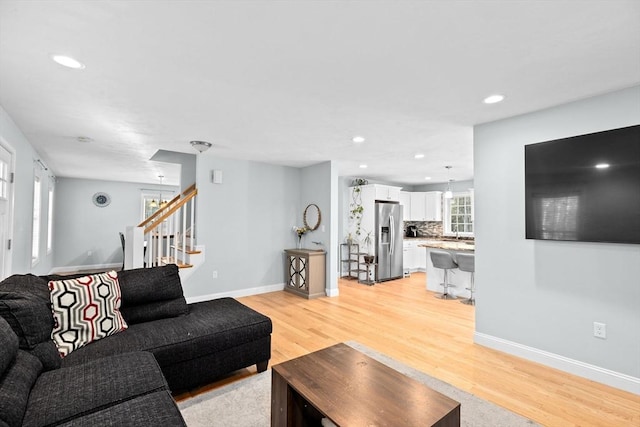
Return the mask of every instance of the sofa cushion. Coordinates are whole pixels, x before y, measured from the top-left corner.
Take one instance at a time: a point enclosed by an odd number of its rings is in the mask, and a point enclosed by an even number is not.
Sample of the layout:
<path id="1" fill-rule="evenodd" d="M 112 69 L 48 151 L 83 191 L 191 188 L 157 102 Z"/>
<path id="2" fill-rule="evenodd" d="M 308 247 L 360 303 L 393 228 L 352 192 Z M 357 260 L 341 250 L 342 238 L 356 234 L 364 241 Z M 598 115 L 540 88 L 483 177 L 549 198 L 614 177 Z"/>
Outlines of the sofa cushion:
<path id="1" fill-rule="evenodd" d="M 46 371 L 59 368 L 61 365 L 62 358 L 61 358 L 56 345 L 51 339 L 46 341 L 38 344 L 32 349 L 26 351 L 35 356 L 39 359 L 43 366 L 43 370 Z"/>
<path id="2" fill-rule="evenodd" d="M 61 356 L 66 356 L 71 352 L 94 341 L 113 335 L 128 327 L 120 312 L 121 296 L 117 272 L 113 272 L 85 276 L 78 278 L 49 282 L 50 295 L 55 323 L 51 336 L 56 345 Z"/>
<path id="3" fill-rule="evenodd" d="M 40 373 L 42 368 L 40 361 L 35 357 L 22 350 L 18 350 L 14 361 L 0 379 L 0 422 L 4 422 L 9 426 L 21 426 L 25 414 L 30 392 Z"/>
<path id="4" fill-rule="evenodd" d="M 161 367 L 201 357 L 241 345 L 270 335 L 272 331 L 272 324 L 269 318 L 249 308 L 232 298 L 222 298 L 214 300 L 190 304 L 188 315 L 170 319 L 162 319 L 150 322 L 131 325 L 127 331 L 113 336 L 108 339 L 95 342 L 90 345 L 75 351 L 63 359 L 62 366 L 69 366 L 107 355 L 139 350 L 151 351 L 155 356 Z"/>
<path id="5" fill-rule="evenodd" d="M 248 343 L 270 335 L 272 331 L 272 324 L 269 318 L 251 309 L 232 298 L 220 298 L 220 299 L 190 304 L 190 312 L 183 322 L 174 322 L 163 326 L 168 336 L 172 338 L 173 345 L 158 346 L 153 352 L 160 365 L 170 365 L 188 360 L 197 359 L 214 352 L 218 352 Z"/>
<path id="6" fill-rule="evenodd" d="M 87 363 L 42 373 L 32 390 L 28 408 L 24 418 L 24 426 L 40 426 L 65 422 L 80 417 L 98 412 L 134 398 L 158 391 L 167 391 L 167 384 L 153 355 L 146 352 L 134 352 L 93 360 Z M 87 423 L 86 425 L 106 425 Z"/>
<path id="7" fill-rule="evenodd" d="M 21 349 L 32 349 L 39 343 L 50 340 L 53 321 L 47 283 L 43 278 L 29 274 L 24 275 L 14 275 L 7 278 L 0 283 L 0 316 L 6 319 L 18 337 Z"/>
<path id="8" fill-rule="evenodd" d="M 186 426 L 183 418 L 169 391 L 158 391 L 121 403 L 81 417 L 75 418 L 58 426 L 63 427 L 109 426 L 131 427 L 148 426 L 177 427 Z"/>
<path id="9" fill-rule="evenodd" d="M 12 363 L 18 351 L 18 338 L 6 320 L 0 317 L 0 378 Z"/>
<path id="10" fill-rule="evenodd" d="M 188 309 L 186 301 L 183 295 L 183 291 L 177 266 L 172 264 L 160 267 L 126 270 L 119 272 L 119 276 L 122 293 L 122 312 L 125 319 L 128 323 L 140 323 L 160 319 L 179 316 L 187 313 Z"/>
<path id="11" fill-rule="evenodd" d="M 129 324 L 145 322 L 159 319 L 179 316 L 187 313 L 188 309 L 186 301 L 183 295 L 183 291 L 177 266 L 172 264 L 164 266 L 149 268 L 142 268 L 119 271 L 118 275 L 122 298 L 121 312 L 125 320 Z M 66 276 L 54 275 L 42 276 L 49 281 L 76 278 L 84 275 L 81 274 Z"/>
<path id="12" fill-rule="evenodd" d="M 144 304 L 155 301 L 161 301 L 170 300 L 183 297 L 183 291 L 178 271 L 178 267 L 174 264 L 164 266 L 151 268 L 142 268 L 120 271 L 119 276 L 122 292 L 123 304 L 126 306 L 134 306 Z"/>
<path id="13" fill-rule="evenodd" d="M 227 350 L 264 339 L 268 346 L 272 328 L 271 319 L 251 309 L 232 298 L 221 298 L 215 300 L 189 304 L 189 314 L 171 319 L 162 319 L 151 322 L 130 325 L 128 330 L 104 340 L 97 341 L 70 354 L 62 360 L 62 366 L 70 366 L 100 357 L 132 351 L 143 350 L 152 352 L 166 376 L 169 367 L 208 357 L 214 354 L 222 354 Z M 196 378 L 191 378 L 186 382 L 191 384 L 202 383 Z M 265 358 L 258 361 L 264 361 L 270 359 L 267 353 Z M 173 390 L 178 391 L 182 389 L 182 385 Z M 193 372 L 193 376 L 197 377 L 199 372 Z"/>
<path id="14" fill-rule="evenodd" d="M 133 306 L 126 306 L 121 308 L 122 314 L 128 324 L 147 322 L 160 319 L 175 317 L 186 314 L 188 311 L 188 306 L 184 297 L 163 301 L 156 301 L 141 305 Z"/>

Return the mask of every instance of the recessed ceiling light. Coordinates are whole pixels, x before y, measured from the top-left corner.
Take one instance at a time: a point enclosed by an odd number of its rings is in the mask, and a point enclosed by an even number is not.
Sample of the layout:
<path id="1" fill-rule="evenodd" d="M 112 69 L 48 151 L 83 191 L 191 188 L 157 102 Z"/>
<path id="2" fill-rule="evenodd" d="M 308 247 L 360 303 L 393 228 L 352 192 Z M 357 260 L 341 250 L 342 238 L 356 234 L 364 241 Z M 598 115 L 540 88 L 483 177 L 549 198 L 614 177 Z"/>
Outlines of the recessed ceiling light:
<path id="1" fill-rule="evenodd" d="M 595 167 L 599 169 L 605 169 L 610 167 L 610 165 L 606 163 L 599 163 L 601 164 L 597 164 Z"/>
<path id="2" fill-rule="evenodd" d="M 483 101 L 486 104 L 493 104 L 498 103 L 504 100 L 505 97 L 503 95 L 497 94 L 493 94 L 495 95 L 491 95 L 485 98 Z"/>
<path id="3" fill-rule="evenodd" d="M 368 166 L 365 164 L 360 164 L 359 167 L 363 169 L 366 169 Z"/>
<path id="4" fill-rule="evenodd" d="M 422 153 L 418 153 L 414 155 L 414 158 L 417 159 L 421 159 L 425 157 L 426 156 Z"/>
<path id="5" fill-rule="evenodd" d="M 427 180 L 431 180 L 432 178 L 429 176 L 427 176 L 423 179 Z"/>
<path id="6" fill-rule="evenodd" d="M 365 138 L 361 136 L 354 136 L 352 139 L 353 142 L 356 143 L 361 143 L 365 141 Z"/>
<path id="7" fill-rule="evenodd" d="M 52 60 L 61 65 L 69 68 L 78 69 L 84 69 L 85 65 L 73 58 L 68 56 L 62 55 L 51 55 Z"/>

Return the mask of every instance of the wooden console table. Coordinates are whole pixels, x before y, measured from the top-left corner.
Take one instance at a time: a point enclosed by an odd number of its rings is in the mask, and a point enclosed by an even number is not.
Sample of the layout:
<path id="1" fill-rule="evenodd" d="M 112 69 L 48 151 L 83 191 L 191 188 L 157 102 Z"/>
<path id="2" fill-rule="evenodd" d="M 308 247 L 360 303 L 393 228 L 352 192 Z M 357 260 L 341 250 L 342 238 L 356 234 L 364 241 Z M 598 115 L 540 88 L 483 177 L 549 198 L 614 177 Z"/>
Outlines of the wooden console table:
<path id="1" fill-rule="evenodd" d="M 327 418 L 337 426 L 423 426 L 460 427 L 460 403 L 420 383 L 344 344 L 333 346 L 277 365 L 272 367 L 272 394 L 271 427 L 319 425 L 322 418 Z"/>
<path id="2" fill-rule="evenodd" d="M 325 258 L 326 252 L 323 250 L 301 249 L 285 249 L 285 290 L 309 299 L 324 296 L 325 294 Z"/>

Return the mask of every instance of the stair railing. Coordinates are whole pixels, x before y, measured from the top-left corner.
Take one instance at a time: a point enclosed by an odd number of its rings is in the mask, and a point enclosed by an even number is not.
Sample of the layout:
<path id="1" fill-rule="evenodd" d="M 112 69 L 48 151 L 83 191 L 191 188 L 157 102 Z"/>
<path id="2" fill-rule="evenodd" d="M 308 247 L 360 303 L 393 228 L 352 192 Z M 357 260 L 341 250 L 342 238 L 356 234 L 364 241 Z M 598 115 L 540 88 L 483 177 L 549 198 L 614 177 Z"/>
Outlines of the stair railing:
<path id="1" fill-rule="evenodd" d="M 194 183 L 183 191 L 183 192 L 175 196 L 175 197 L 165 204 L 160 206 L 159 209 L 138 225 L 138 227 L 142 227 L 155 222 L 158 218 L 166 212 L 176 203 L 189 193 L 196 189 L 196 184 Z"/>
<path id="2" fill-rule="evenodd" d="M 193 247 L 195 240 L 195 198 L 198 193 L 194 183 L 137 226 L 143 229 L 144 240 L 147 248 L 144 252 L 144 266 L 151 267 L 173 263 L 182 266 L 187 265 L 187 246 Z"/>

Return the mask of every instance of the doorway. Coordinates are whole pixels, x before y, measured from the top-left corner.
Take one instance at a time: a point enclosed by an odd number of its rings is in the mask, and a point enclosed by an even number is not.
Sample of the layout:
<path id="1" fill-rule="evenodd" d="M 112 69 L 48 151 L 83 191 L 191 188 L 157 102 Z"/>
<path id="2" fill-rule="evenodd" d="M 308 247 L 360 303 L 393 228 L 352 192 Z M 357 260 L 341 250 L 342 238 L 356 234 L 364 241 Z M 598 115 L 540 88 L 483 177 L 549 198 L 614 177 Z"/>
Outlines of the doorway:
<path id="1" fill-rule="evenodd" d="M 11 218 L 12 214 L 13 164 L 13 154 L 6 148 L 0 144 L 0 281 L 11 274 L 11 247 L 12 223 Z"/>

